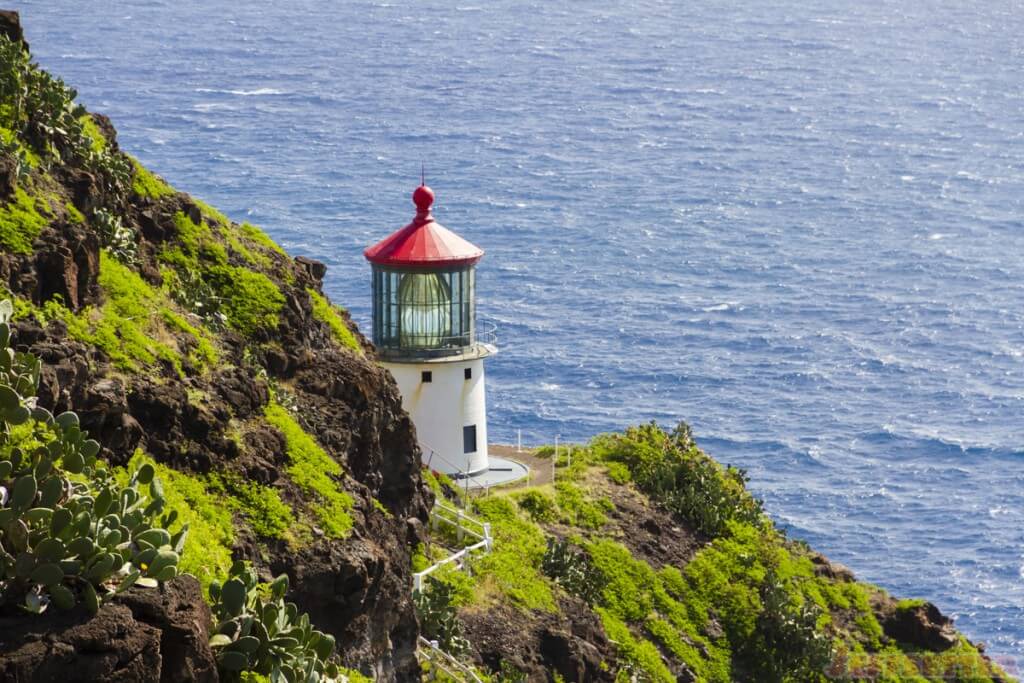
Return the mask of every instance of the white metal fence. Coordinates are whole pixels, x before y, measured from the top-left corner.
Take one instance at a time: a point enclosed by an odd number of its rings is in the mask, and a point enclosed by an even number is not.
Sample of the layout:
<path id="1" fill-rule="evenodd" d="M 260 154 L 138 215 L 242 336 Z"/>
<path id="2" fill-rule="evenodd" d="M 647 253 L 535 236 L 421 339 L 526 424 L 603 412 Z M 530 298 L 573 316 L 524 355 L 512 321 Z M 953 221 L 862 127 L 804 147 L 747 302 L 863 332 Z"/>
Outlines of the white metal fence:
<path id="1" fill-rule="evenodd" d="M 431 511 L 430 520 L 432 529 L 436 532 L 443 526 L 449 527 L 455 531 L 457 542 L 462 543 L 467 539 L 476 539 L 473 543 L 460 549 L 421 571 L 413 574 L 413 591 L 422 591 L 424 578 L 446 565 L 454 563 L 459 570 L 464 569 L 466 561 L 473 553 L 486 554 L 490 552 L 493 541 L 490 524 L 475 519 L 466 514 L 463 510 L 448 506 L 438 500 Z"/>
<path id="2" fill-rule="evenodd" d="M 481 679 L 473 669 L 463 664 L 449 654 L 440 649 L 435 641 L 430 641 L 421 636 L 418 640 L 417 656 L 421 662 L 429 663 L 428 675 L 430 680 L 436 680 L 440 672 L 457 681 L 470 681 L 474 683 L 483 683 Z"/>

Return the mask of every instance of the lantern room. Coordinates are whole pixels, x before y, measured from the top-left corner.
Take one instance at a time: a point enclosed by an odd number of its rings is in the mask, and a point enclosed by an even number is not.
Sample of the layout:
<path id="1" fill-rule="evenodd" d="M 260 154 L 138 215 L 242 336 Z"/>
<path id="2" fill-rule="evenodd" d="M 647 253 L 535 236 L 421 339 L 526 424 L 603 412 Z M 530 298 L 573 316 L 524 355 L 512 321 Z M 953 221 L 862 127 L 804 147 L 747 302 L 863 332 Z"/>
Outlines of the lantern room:
<path id="1" fill-rule="evenodd" d="M 373 342 L 384 358 L 419 357 L 435 357 L 460 354 L 477 343 L 475 319 L 475 267 L 484 252 L 435 221 L 430 211 L 435 193 L 422 184 L 412 195 L 417 211 L 414 221 L 364 252 L 372 267 L 373 305 Z"/>

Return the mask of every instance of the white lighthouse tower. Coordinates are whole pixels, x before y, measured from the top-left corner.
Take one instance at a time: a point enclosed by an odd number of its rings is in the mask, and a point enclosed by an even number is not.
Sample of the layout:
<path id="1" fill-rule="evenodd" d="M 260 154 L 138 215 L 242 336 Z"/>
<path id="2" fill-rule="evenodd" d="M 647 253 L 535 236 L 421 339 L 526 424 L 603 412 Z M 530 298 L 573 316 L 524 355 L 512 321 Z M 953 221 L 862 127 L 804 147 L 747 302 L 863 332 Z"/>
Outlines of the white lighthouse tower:
<path id="1" fill-rule="evenodd" d="M 489 468 L 484 359 L 498 351 L 476 331 L 475 267 L 485 252 L 436 222 L 430 212 L 435 193 L 423 184 L 412 193 L 417 212 L 411 223 L 363 252 L 372 267 L 373 313 L 373 340 L 383 364 L 393 374 L 402 395 L 403 405 L 415 424 L 424 459 L 433 468 L 458 478 L 485 476 Z"/>

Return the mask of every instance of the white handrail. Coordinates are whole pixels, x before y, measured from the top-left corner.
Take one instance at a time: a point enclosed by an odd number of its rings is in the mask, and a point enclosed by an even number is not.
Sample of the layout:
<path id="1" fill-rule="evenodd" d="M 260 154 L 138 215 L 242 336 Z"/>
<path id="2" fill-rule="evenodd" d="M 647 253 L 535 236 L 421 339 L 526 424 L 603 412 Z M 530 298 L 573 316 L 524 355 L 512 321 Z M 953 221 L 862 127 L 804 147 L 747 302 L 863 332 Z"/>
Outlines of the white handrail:
<path id="1" fill-rule="evenodd" d="M 449 654 L 440 649 L 435 641 L 430 641 L 420 635 L 418 642 L 417 654 L 425 659 L 448 675 L 457 680 L 468 680 L 474 683 L 483 683 L 482 679 L 469 667 L 463 664 Z M 431 678 L 437 678 L 433 674 Z"/>
<path id="2" fill-rule="evenodd" d="M 465 561 L 475 551 L 483 549 L 483 554 L 489 553 L 492 547 L 493 541 L 490 523 L 482 522 L 467 515 L 462 511 L 448 506 L 436 500 L 434 507 L 431 511 L 431 524 L 435 529 L 442 522 L 456 528 L 457 539 L 461 542 L 466 535 L 480 540 L 451 554 L 419 572 L 413 573 L 413 585 L 414 591 L 422 590 L 424 578 L 448 563 L 455 563 L 459 569 L 465 568 Z M 455 515 L 454 520 L 444 515 Z M 466 527 L 477 527 L 479 532 L 472 528 Z"/>

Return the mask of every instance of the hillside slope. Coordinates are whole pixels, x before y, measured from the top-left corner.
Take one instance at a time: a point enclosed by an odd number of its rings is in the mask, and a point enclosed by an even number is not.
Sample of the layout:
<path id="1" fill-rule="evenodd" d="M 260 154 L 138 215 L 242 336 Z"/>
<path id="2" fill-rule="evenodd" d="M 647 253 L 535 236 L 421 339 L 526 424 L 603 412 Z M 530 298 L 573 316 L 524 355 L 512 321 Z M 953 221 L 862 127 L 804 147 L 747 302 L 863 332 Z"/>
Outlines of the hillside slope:
<path id="1" fill-rule="evenodd" d="M 325 268 L 315 261 L 291 258 L 254 226 L 236 223 L 200 201 L 174 189 L 119 150 L 114 128 L 105 117 L 88 113 L 74 102 L 74 90 L 29 63 L 16 13 L 4 13 L 0 23 L 0 119 L 0 284 L 14 304 L 14 346 L 43 360 L 38 403 L 54 413 L 75 409 L 85 430 L 104 446 L 100 456 L 116 467 L 150 459 L 191 527 L 180 568 L 197 576 L 203 586 L 225 577 L 234 559 L 249 560 L 265 579 L 284 572 L 291 578 L 290 598 L 309 614 L 315 626 L 336 636 L 341 663 L 388 680 L 418 679 L 414 650 L 418 625 L 410 596 L 409 548 L 419 543 L 430 500 L 421 484 L 418 447 L 392 378 L 373 361 L 366 343 L 343 310 L 331 304 L 320 290 Z"/>
<path id="2" fill-rule="evenodd" d="M 897 600 L 777 529 L 746 490 L 743 472 L 718 465 L 696 446 L 685 424 L 670 432 L 651 424 L 596 437 L 588 444 L 560 448 L 554 482 L 496 493 L 469 501 L 470 513 L 493 526 L 494 551 L 471 562 L 471 572 L 442 571 L 431 575 L 421 602 L 423 630 L 497 680 L 770 682 L 797 681 L 969 681 L 994 683 L 1011 679 L 931 604 L 921 599 Z M 418 567 L 460 545 L 450 534 L 436 532 L 415 560 Z M 428 479 L 439 495 L 457 499 L 458 490 L 433 472 Z M 542 457 L 557 458 L 551 447 L 539 450 Z"/>

